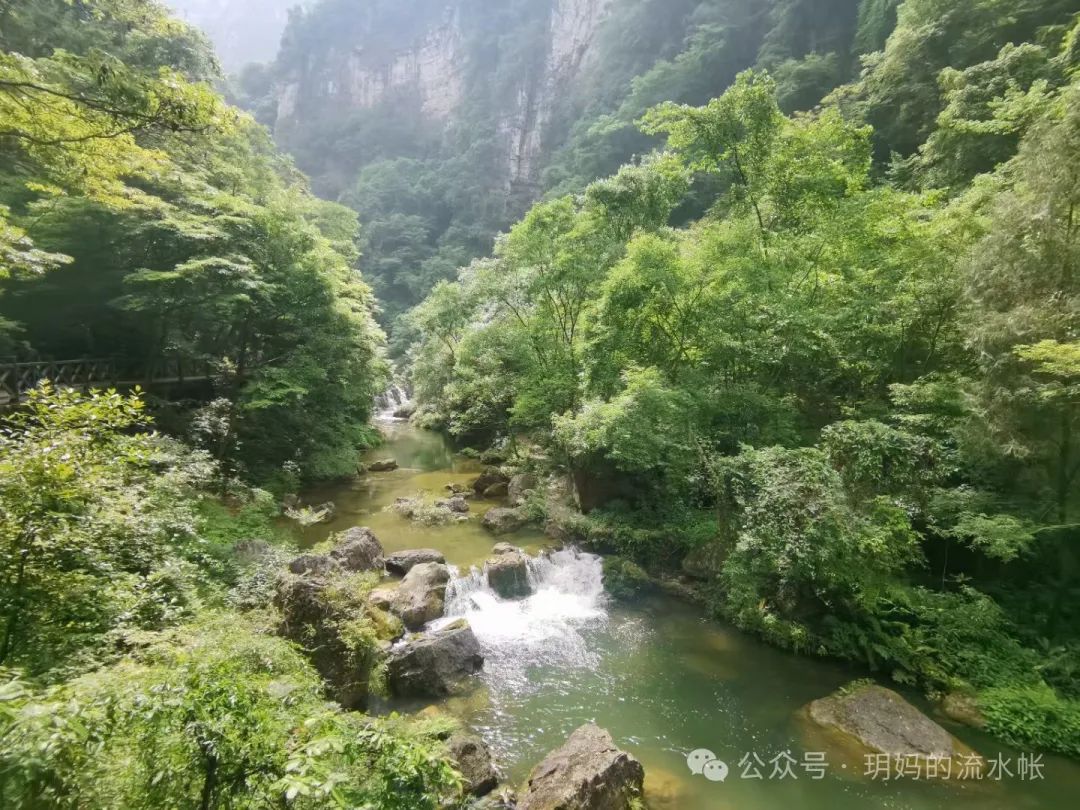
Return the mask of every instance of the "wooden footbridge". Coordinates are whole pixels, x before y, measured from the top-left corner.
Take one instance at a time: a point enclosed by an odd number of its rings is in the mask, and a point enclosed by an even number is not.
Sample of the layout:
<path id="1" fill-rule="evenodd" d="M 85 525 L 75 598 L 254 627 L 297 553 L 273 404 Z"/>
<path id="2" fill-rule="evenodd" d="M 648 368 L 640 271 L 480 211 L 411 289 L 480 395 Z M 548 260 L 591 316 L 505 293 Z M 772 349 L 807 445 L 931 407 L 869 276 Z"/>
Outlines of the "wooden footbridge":
<path id="1" fill-rule="evenodd" d="M 132 388 L 138 385 L 146 388 L 165 385 L 177 385 L 208 380 L 212 377 L 210 364 L 203 362 L 184 361 L 180 359 L 164 360 L 137 367 L 131 363 L 111 358 L 99 358 L 56 361 L 0 362 L 0 406 L 16 404 L 43 380 L 48 380 L 57 386 L 86 390 L 94 388 Z"/>

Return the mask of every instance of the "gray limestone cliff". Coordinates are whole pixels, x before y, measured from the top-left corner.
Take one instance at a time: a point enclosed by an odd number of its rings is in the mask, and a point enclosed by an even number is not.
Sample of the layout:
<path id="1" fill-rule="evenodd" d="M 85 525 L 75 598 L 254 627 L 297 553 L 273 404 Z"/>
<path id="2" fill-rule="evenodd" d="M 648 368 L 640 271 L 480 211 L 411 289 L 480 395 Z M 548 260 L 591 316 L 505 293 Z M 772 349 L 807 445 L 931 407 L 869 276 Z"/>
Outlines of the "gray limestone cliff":
<path id="1" fill-rule="evenodd" d="M 319 48 L 304 48 L 285 41 L 278 71 L 276 134 L 287 148 L 296 131 L 322 120 L 338 120 L 345 115 L 390 108 L 395 115 L 413 114 L 429 134 L 446 130 L 466 118 L 480 128 L 476 137 L 492 137 L 499 153 L 507 189 L 533 187 L 537 182 L 542 152 L 549 147 L 548 132 L 558 101 L 577 78 L 590 55 L 599 25 L 612 0 L 540 0 L 515 20 L 517 39 L 500 29 L 492 14 L 501 5 L 508 16 L 515 11 L 513 0 L 487 5 L 470 0 L 446 0 L 436 3 L 413 0 L 407 19 L 391 20 L 388 14 L 348 20 L 332 38 L 322 37 Z M 483 105 L 487 114 L 477 125 L 476 105 Z M 492 87 L 493 75 L 498 74 L 499 87 Z"/>

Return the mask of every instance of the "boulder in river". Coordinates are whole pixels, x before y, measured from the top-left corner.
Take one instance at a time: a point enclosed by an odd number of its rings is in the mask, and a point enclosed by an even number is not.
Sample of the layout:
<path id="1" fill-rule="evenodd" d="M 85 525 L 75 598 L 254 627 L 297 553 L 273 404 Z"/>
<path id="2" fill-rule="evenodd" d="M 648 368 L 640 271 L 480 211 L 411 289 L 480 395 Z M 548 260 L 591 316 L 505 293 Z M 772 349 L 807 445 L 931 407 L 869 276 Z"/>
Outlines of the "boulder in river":
<path id="1" fill-rule="evenodd" d="M 385 459 L 377 460 L 369 464 L 366 469 L 370 472 L 390 472 L 398 469 L 399 465 L 395 459 L 389 458 Z"/>
<path id="2" fill-rule="evenodd" d="M 520 598 L 530 595 L 533 589 L 528 580 L 528 567 L 529 559 L 523 550 L 502 542 L 493 548 L 494 555 L 485 562 L 484 570 L 489 585 L 499 596 L 509 599 Z"/>
<path id="3" fill-rule="evenodd" d="M 330 556 L 339 562 L 344 569 L 351 572 L 358 572 L 378 570 L 383 568 L 383 547 L 375 535 L 368 527 L 354 527 L 341 535 L 335 548 L 330 552 Z"/>
<path id="4" fill-rule="evenodd" d="M 493 764 L 491 752 L 488 746 L 480 737 L 465 733 L 457 733 L 450 738 L 447 744 L 451 757 L 458 771 L 462 774 L 464 782 L 463 787 L 466 793 L 475 796 L 483 796 L 495 789 L 498 784 L 498 774 Z"/>
<path id="5" fill-rule="evenodd" d="M 603 565 L 603 580 L 605 589 L 613 598 L 624 601 L 632 601 L 651 589 L 652 583 L 650 578 L 646 571 L 632 561 L 618 556 L 604 558 Z"/>
<path id="6" fill-rule="evenodd" d="M 538 480 L 536 476 L 530 473 L 514 475 L 509 482 L 507 494 L 511 503 L 517 505 L 524 501 L 527 494 L 537 488 L 538 484 Z"/>
<path id="7" fill-rule="evenodd" d="M 856 684 L 842 689 L 830 696 L 811 702 L 807 708 L 807 715 L 813 726 L 828 733 L 823 739 L 827 744 L 831 739 L 847 752 L 859 749 L 868 753 L 885 754 L 921 770 L 931 760 L 956 760 L 951 778 L 964 778 L 962 771 L 968 774 L 967 778 L 981 778 L 982 765 L 963 769 L 961 765 L 977 758 L 970 749 L 894 691 L 874 684 Z"/>
<path id="8" fill-rule="evenodd" d="M 483 667 L 483 658 L 478 641 L 467 621 L 462 619 L 439 630 L 417 635 L 402 642 L 392 650 L 387 662 L 387 683 L 390 690 L 396 697 L 442 697 L 463 691 L 471 677 Z"/>
<path id="9" fill-rule="evenodd" d="M 457 514 L 467 514 L 470 510 L 470 506 L 465 498 L 460 495 L 456 495 L 448 499 L 435 501 L 435 506 L 446 509 Z"/>
<path id="10" fill-rule="evenodd" d="M 593 724 L 588 724 L 576 730 L 562 747 L 550 753 L 531 773 L 518 801 L 518 810 L 629 810 L 640 805 L 643 792 L 644 770 L 640 762 L 617 747 L 609 733 Z"/>
<path id="11" fill-rule="evenodd" d="M 508 495 L 508 490 L 509 486 L 507 482 L 498 482 L 486 488 L 483 492 L 483 497 L 486 499 L 492 500 L 505 497 Z"/>
<path id="12" fill-rule="evenodd" d="M 518 509 L 497 507 L 487 511 L 483 517 L 481 523 L 484 528 L 496 535 L 512 533 L 523 527 L 527 521 L 523 513 Z"/>
<path id="13" fill-rule="evenodd" d="M 473 490 L 479 495 L 483 495 L 489 488 L 498 484 L 509 484 L 509 477 L 496 468 L 489 467 L 476 479 L 472 483 Z"/>
<path id="14" fill-rule="evenodd" d="M 393 574 L 404 576 L 417 565 L 425 563 L 434 563 L 445 564 L 446 560 L 442 552 L 435 549 L 412 549 L 392 553 L 385 558 L 385 569 Z"/>
<path id="15" fill-rule="evenodd" d="M 410 569 L 391 597 L 390 602 L 390 610 L 401 619 L 407 628 L 414 631 L 421 629 L 428 622 L 443 616 L 445 594 L 450 575 L 447 566 L 439 563 L 430 562 L 417 564 Z"/>

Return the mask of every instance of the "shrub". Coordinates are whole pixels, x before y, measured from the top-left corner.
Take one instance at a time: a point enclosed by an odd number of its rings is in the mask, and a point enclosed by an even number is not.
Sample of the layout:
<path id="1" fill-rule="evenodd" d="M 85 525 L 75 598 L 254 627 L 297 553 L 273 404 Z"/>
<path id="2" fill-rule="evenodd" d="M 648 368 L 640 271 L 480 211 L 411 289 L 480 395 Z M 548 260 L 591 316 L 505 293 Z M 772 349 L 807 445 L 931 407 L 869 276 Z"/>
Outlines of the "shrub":
<path id="1" fill-rule="evenodd" d="M 341 711 L 324 701 L 322 683 L 297 650 L 284 640 L 260 634 L 234 614 L 219 614 L 182 629 L 130 659 L 36 695 L 17 681 L 0 688 L 0 715 L 12 719 L 0 739 L 0 804 L 8 808 L 155 807 L 215 807 L 252 808 L 402 807 L 433 810 L 458 792 L 458 779 L 435 739 L 420 735 L 399 719 L 383 721 Z"/>
<path id="2" fill-rule="evenodd" d="M 986 718 L 988 730 L 1017 747 L 1042 749 L 1076 757 L 1080 756 L 1080 701 L 1063 699 L 1047 686 L 1041 684 L 1032 686 L 1004 686 L 988 689 L 979 694 L 979 706 Z"/>

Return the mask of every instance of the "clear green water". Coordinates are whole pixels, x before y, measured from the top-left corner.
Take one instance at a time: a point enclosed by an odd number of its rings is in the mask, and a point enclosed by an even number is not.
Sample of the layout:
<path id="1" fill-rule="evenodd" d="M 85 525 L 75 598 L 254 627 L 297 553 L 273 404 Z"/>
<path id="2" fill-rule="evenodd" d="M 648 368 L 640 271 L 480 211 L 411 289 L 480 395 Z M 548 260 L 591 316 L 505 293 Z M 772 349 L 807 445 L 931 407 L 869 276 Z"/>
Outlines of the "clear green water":
<path id="1" fill-rule="evenodd" d="M 743 779 L 737 763 L 747 752 L 768 760 L 786 750 L 801 763 L 805 752 L 822 750 L 798 717 L 800 708 L 864 673 L 839 664 L 792 656 L 716 622 L 705 621 L 694 607 L 674 599 L 658 598 L 627 608 L 604 600 L 578 605 L 555 585 L 517 616 L 511 606 L 482 614 L 487 625 L 480 639 L 491 647 L 481 686 L 473 695 L 444 702 L 440 708 L 454 713 L 484 737 L 493 748 L 508 783 L 519 785 L 538 761 L 580 725 L 592 720 L 610 731 L 617 741 L 645 764 L 648 798 L 654 810 L 714 810 L 892 808 L 899 810 L 1065 808 L 1080 806 L 1080 764 L 1044 755 L 1044 780 L 966 782 L 870 781 L 862 776 L 862 765 L 830 751 L 827 778 L 815 782 L 798 766 L 796 780 L 769 779 L 769 765 L 762 780 Z M 309 500 L 335 500 L 339 510 L 334 523 L 308 530 L 304 538 L 311 543 L 353 525 L 370 525 L 387 550 L 434 546 L 463 570 L 485 559 L 495 540 L 479 527 L 478 517 L 489 504 L 474 501 L 471 521 L 446 527 L 422 528 L 382 509 L 398 497 L 424 492 L 441 496 L 444 484 L 469 481 L 479 471 L 476 463 L 454 457 L 440 437 L 400 424 L 387 425 L 388 443 L 370 457 L 395 457 L 402 469 L 307 493 Z M 686 754 L 705 747 L 732 767 L 726 783 L 715 783 L 689 772 Z M 1020 754 L 988 737 L 935 718 L 980 753 L 1015 758 Z M 534 531 L 512 539 L 520 545 L 540 545 L 543 537 Z M 390 708 L 413 711 L 421 706 L 403 705 Z"/>

